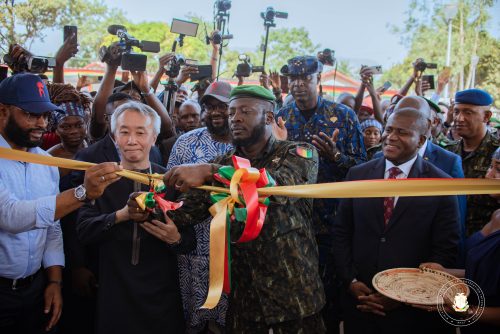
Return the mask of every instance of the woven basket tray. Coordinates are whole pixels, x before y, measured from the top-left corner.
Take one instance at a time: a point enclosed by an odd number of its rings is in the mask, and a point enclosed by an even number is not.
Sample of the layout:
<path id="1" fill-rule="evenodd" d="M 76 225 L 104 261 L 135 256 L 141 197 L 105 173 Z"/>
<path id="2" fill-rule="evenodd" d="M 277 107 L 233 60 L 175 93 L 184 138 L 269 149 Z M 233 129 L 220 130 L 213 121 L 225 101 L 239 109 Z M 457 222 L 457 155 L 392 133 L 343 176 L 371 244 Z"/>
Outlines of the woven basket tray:
<path id="1" fill-rule="evenodd" d="M 446 286 L 440 293 L 446 293 L 446 295 L 452 302 L 457 293 L 464 293 L 467 297 L 470 292 L 468 286 L 461 280 L 447 273 L 427 268 L 422 269 L 410 268 L 393 268 L 377 273 L 373 278 L 372 283 L 375 289 L 380 293 L 392 299 L 405 303 L 425 305 L 435 305 L 443 303 L 443 296 L 439 295 L 441 289 Z"/>

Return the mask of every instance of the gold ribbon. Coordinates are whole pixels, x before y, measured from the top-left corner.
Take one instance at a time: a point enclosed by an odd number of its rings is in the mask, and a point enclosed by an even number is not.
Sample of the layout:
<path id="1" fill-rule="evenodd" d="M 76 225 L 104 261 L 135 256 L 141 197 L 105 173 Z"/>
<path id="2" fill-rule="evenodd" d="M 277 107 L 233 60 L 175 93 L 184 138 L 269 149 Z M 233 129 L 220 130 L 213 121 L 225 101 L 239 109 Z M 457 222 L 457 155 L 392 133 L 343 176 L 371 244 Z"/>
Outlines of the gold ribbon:
<path id="1" fill-rule="evenodd" d="M 287 186 L 280 186 L 258 189 L 259 195 L 268 196 L 282 196 L 308 198 L 359 198 L 409 196 L 471 195 L 486 194 L 500 194 L 500 179 L 402 179 L 400 180 L 373 180 L 353 181 L 307 185 Z M 224 268 L 225 240 L 227 231 L 226 226 L 226 216 L 228 210 L 232 210 L 235 200 L 231 195 L 216 203 L 209 209 L 213 217 L 210 233 L 210 263 L 213 268 L 209 273 L 210 287 L 206 301 L 202 307 L 210 309 L 215 307 L 220 299 L 224 282 Z M 40 155 L 6 148 L 0 148 L 0 158 L 40 164 L 77 170 L 84 170 L 96 164 L 91 163 Z M 163 175 L 155 174 L 145 174 L 127 170 L 121 170 L 118 174 L 149 186 L 151 179 L 161 180 Z M 210 186 L 202 186 L 198 189 L 231 194 L 230 189 Z"/>

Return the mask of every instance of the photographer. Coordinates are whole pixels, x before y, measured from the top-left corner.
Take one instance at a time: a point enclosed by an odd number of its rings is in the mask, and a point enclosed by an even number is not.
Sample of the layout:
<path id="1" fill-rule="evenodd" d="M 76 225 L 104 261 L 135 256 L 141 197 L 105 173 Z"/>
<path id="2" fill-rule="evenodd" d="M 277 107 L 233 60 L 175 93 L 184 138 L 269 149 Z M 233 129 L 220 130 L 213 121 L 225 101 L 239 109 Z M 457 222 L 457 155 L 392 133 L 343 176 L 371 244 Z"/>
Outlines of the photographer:
<path id="1" fill-rule="evenodd" d="M 360 70 L 360 74 L 362 83 L 359 89 L 355 98 L 355 104 L 354 111 L 358 114 L 363 101 L 365 88 L 369 93 L 372 101 L 374 119 L 381 123 L 383 122 L 382 112 L 379 99 L 376 91 L 373 84 L 373 74 L 372 69 L 368 67 L 363 65 Z"/>
<path id="2" fill-rule="evenodd" d="M 64 66 L 67 61 L 71 58 L 75 56 L 78 51 L 78 47 L 76 35 L 73 34 L 67 38 L 57 52 L 55 57 L 56 65 L 53 71 L 53 83 L 64 83 Z"/>
<path id="3" fill-rule="evenodd" d="M 116 59 L 106 59 L 106 71 L 94 101 L 90 126 L 90 134 L 94 140 L 101 138 L 109 131 L 105 120 L 106 104 L 108 97 L 112 94 L 118 65 Z M 175 130 L 167 111 L 159 99 L 155 95 L 148 81 L 147 73 L 144 71 L 132 71 L 133 80 L 131 84 L 135 84 L 139 90 L 143 102 L 153 108 L 161 118 L 161 130 L 159 138 L 165 139 L 175 135 Z"/>

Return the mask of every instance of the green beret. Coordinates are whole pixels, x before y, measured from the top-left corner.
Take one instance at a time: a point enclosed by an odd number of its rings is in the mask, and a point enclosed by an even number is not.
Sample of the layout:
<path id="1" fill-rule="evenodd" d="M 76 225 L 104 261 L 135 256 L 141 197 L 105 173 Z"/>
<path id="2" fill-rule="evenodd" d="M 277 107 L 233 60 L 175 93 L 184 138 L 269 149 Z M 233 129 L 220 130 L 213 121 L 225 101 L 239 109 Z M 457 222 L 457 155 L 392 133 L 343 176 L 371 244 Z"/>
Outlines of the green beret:
<path id="1" fill-rule="evenodd" d="M 431 100 L 424 97 L 424 98 L 427 102 L 430 108 L 435 110 L 436 113 L 443 113 L 439 106 L 434 102 Z"/>
<path id="2" fill-rule="evenodd" d="M 241 85 L 232 89 L 230 96 L 230 101 L 235 99 L 242 98 L 255 98 L 263 100 L 274 103 L 276 98 L 273 93 L 269 90 L 261 86 L 255 85 Z"/>

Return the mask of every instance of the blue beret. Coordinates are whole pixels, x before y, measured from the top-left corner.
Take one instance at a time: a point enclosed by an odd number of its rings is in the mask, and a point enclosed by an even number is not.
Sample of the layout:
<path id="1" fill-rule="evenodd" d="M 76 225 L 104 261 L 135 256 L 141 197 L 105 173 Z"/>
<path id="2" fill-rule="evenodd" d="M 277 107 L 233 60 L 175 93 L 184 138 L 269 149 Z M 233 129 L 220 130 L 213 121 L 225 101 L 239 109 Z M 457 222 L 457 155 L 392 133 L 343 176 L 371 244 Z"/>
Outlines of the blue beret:
<path id="1" fill-rule="evenodd" d="M 317 73 L 322 72 L 323 66 L 321 62 L 314 56 L 299 56 L 288 60 L 288 64 L 282 67 L 281 72 L 282 74 L 287 76 L 292 75 L 305 75 Z"/>
<path id="2" fill-rule="evenodd" d="M 455 94 L 455 104 L 468 104 L 480 106 L 488 106 L 493 103 L 493 99 L 489 93 L 483 90 L 477 89 L 470 89 L 466 90 L 460 91 Z"/>

